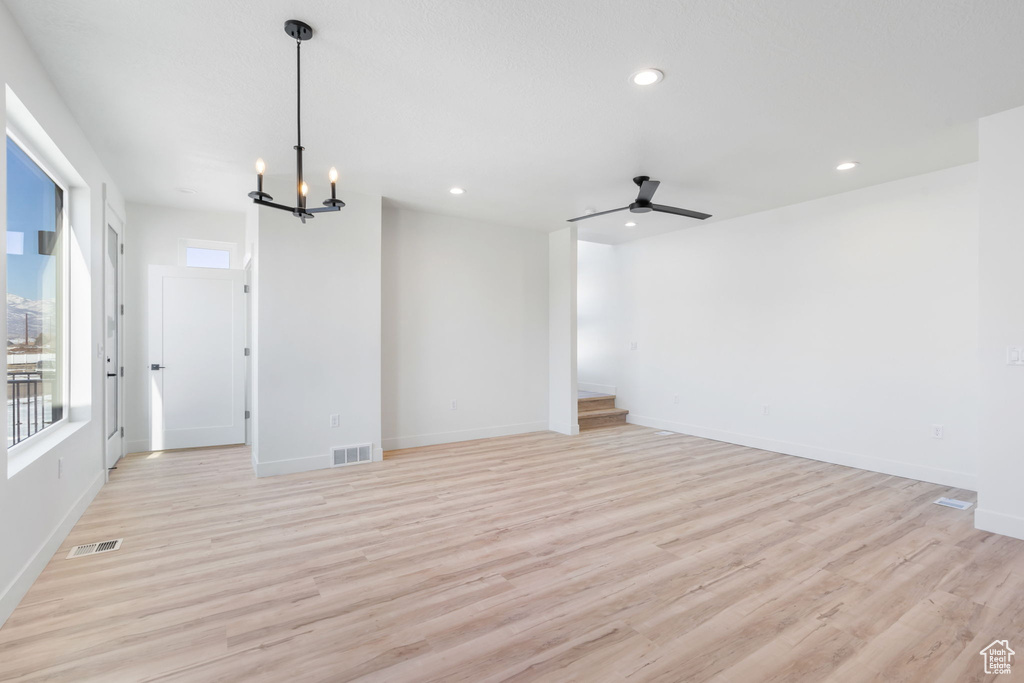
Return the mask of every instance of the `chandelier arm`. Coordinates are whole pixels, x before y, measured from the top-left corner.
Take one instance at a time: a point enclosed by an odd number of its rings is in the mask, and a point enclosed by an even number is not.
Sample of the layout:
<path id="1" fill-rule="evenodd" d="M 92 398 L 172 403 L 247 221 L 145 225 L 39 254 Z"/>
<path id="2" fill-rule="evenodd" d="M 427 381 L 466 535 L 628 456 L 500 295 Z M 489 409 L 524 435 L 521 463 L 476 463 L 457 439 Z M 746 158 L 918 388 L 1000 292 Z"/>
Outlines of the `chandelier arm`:
<path id="1" fill-rule="evenodd" d="M 253 203 L 277 209 L 285 210 L 290 212 L 294 212 L 297 208 L 257 198 L 253 198 Z"/>

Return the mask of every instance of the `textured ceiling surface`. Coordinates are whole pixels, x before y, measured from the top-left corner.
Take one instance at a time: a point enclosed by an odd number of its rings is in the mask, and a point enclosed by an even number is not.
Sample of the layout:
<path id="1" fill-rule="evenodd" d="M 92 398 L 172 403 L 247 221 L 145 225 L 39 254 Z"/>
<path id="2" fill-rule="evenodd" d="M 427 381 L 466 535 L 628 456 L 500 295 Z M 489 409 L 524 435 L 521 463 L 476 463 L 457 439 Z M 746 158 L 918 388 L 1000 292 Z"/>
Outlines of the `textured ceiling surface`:
<path id="1" fill-rule="evenodd" d="M 976 160 L 977 118 L 1024 104 L 1024 4 L 1018 0 L 788 0 L 783 4 L 749 0 L 520 0 L 494 3 L 475 0 L 180 0 L 154 3 L 135 0 L 4 0 L 126 196 L 133 201 L 197 208 L 243 209 L 253 182 L 252 164 L 259 155 L 267 161 L 269 190 L 290 197 L 294 170 L 294 45 L 281 28 L 292 16 L 310 22 L 318 34 L 303 47 L 303 138 L 312 199 L 317 203 L 327 193 L 326 171 L 333 163 L 342 174 L 338 188 L 380 194 L 399 205 L 544 230 L 558 229 L 569 217 L 628 204 L 637 193 L 631 177 L 644 173 L 663 182 L 655 201 L 713 213 L 714 221 Z M 689 219 L 648 214 L 636 217 L 638 228 L 625 229 L 628 212 L 580 223 L 585 238 L 611 242 L 697 224 Z M 643 89 L 628 82 L 630 73 L 650 65 L 664 70 L 666 79 Z M 844 175 L 833 168 L 842 159 L 858 159 L 862 166 Z M 447 193 L 453 184 L 467 188 L 460 198 Z"/>

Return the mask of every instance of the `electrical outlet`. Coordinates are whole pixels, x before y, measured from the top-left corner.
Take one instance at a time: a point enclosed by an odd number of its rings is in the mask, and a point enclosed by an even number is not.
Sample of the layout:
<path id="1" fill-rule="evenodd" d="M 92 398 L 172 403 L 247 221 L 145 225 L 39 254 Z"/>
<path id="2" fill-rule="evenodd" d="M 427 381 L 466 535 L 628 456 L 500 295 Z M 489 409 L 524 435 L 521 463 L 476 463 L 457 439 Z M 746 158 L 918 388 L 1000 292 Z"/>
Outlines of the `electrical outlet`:
<path id="1" fill-rule="evenodd" d="M 450 403 L 450 409 L 454 411 L 458 409 L 458 404 L 457 400 L 453 399 Z"/>
<path id="2" fill-rule="evenodd" d="M 638 343 L 635 341 L 631 341 L 630 344 L 630 350 L 632 351 L 636 351 L 638 347 Z"/>
<path id="3" fill-rule="evenodd" d="M 673 403 L 678 405 L 679 403 L 680 405 L 680 396 L 677 394 L 673 396 Z"/>
<path id="4" fill-rule="evenodd" d="M 932 438 L 939 439 L 944 439 L 944 429 L 942 425 L 934 424 L 931 428 L 931 432 Z"/>
<path id="5" fill-rule="evenodd" d="M 330 416 L 330 425 L 332 428 L 336 428 L 340 427 L 340 414 L 334 414 Z"/>
<path id="6" fill-rule="evenodd" d="M 57 465 L 57 473 L 58 479 L 62 479 L 63 475 L 63 457 L 58 458 Z"/>
<path id="7" fill-rule="evenodd" d="M 766 416 L 770 415 L 770 406 L 766 404 L 765 404 L 763 405 L 762 406 L 762 415 Z"/>

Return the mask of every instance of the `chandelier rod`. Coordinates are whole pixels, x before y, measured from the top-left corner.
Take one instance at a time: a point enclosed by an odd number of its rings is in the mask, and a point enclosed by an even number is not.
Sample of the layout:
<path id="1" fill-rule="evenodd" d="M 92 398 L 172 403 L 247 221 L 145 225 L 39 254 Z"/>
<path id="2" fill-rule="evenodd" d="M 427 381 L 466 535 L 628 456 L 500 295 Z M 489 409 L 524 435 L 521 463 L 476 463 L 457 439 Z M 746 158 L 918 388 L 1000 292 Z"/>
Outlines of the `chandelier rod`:
<path id="1" fill-rule="evenodd" d="M 303 161 L 302 157 L 303 149 L 301 145 L 301 40 L 296 40 L 297 88 L 297 143 L 295 147 L 296 152 L 297 182 L 296 188 L 297 206 L 304 209 L 305 207 L 305 198 L 302 192 L 303 178 Z"/>

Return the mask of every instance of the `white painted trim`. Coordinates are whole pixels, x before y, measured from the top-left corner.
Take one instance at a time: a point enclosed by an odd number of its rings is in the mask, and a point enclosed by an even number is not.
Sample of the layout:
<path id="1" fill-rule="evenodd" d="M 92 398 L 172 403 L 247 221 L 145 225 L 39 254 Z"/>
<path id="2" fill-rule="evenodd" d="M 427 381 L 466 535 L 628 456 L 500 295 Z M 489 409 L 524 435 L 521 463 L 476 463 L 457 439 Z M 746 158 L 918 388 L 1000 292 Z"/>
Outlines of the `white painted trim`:
<path id="1" fill-rule="evenodd" d="M 578 435 L 580 431 L 578 423 L 576 424 L 570 425 L 566 423 L 551 423 L 548 427 L 548 431 L 549 431 L 572 436 Z"/>
<path id="2" fill-rule="evenodd" d="M 264 477 L 305 472 L 332 467 L 332 457 L 328 454 L 300 458 L 266 462 L 256 462 L 255 467 L 257 477 Z"/>
<path id="3" fill-rule="evenodd" d="M 383 439 L 383 451 L 418 447 L 505 436 L 548 430 L 548 422 L 533 422 L 496 426 L 450 432 L 387 438 Z"/>
<path id="4" fill-rule="evenodd" d="M 594 384 L 582 382 L 578 382 L 578 390 L 607 394 L 612 396 L 616 395 L 616 387 L 607 385 Z"/>
<path id="5" fill-rule="evenodd" d="M 5 623 L 67 537 L 74 526 L 91 503 L 106 481 L 106 469 L 97 474 L 93 481 L 49 537 L 0 596 L 0 628 Z"/>
<path id="6" fill-rule="evenodd" d="M 1024 518 L 1018 517 L 981 508 L 975 510 L 975 527 L 978 529 L 1024 540 Z"/>
<path id="7" fill-rule="evenodd" d="M 631 414 L 627 416 L 627 423 L 651 427 L 799 457 L 948 486 L 952 486 L 972 491 L 977 491 L 977 475 L 935 468 L 866 455 L 771 439 L 752 435 L 730 432 Z"/>

